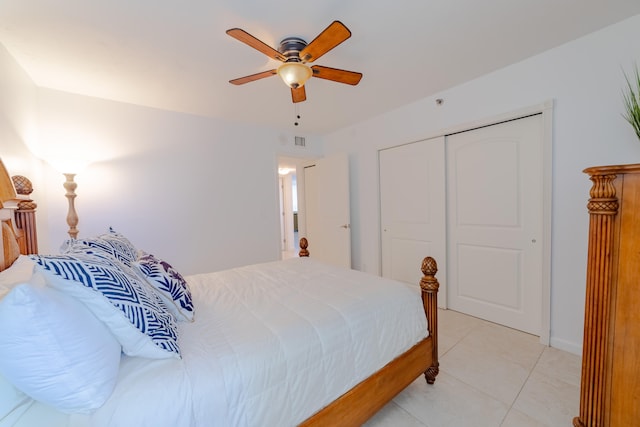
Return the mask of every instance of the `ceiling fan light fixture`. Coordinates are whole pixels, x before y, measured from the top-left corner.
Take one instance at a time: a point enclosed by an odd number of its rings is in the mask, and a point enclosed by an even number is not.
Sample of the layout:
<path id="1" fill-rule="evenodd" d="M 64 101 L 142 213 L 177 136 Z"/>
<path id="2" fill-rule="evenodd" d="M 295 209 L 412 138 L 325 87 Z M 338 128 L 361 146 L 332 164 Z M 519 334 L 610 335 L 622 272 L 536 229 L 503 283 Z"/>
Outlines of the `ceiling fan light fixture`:
<path id="1" fill-rule="evenodd" d="M 290 88 L 292 102 L 295 104 L 306 100 L 305 84 L 309 78 L 313 77 L 350 85 L 357 85 L 362 77 L 362 73 L 315 65 L 311 67 L 308 63 L 313 63 L 325 54 L 349 38 L 351 33 L 342 22 L 335 20 L 331 24 L 309 43 L 298 37 L 287 37 L 282 40 L 277 50 L 243 30 L 239 28 L 233 28 L 226 31 L 228 35 L 272 59 L 283 62 L 280 67 L 230 80 L 229 83 L 236 85 L 241 85 L 278 74 L 285 84 Z"/>
<path id="2" fill-rule="evenodd" d="M 286 62 L 278 67 L 277 72 L 284 82 L 286 84 L 292 89 L 296 89 L 303 86 L 313 73 L 310 67 L 300 62 Z"/>

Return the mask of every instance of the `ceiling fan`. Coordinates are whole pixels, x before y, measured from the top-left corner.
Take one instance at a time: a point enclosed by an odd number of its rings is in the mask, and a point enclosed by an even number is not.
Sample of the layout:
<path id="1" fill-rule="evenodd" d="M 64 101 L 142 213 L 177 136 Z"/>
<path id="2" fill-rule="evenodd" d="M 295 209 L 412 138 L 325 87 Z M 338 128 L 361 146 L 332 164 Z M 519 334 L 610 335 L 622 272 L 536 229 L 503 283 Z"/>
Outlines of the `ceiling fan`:
<path id="1" fill-rule="evenodd" d="M 271 58 L 284 62 L 278 68 L 231 80 L 231 84 L 240 85 L 278 74 L 291 89 L 292 100 L 294 104 L 306 100 L 306 93 L 304 85 L 310 77 L 315 77 L 351 85 L 357 85 L 362 77 L 361 73 L 316 65 L 310 66 L 306 63 L 314 62 L 323 55 L 343 42 L 351 36 L 351 32 L 339 21 L 334 21 L 312 41 L 307 44 L 305 40 L 298 37 L 288 37 L 282 40 L 278 50 L 273 48 L 241 29 L 237 28 L 230 29 L 225 32 L 232 37 L 261 52 Z"/>

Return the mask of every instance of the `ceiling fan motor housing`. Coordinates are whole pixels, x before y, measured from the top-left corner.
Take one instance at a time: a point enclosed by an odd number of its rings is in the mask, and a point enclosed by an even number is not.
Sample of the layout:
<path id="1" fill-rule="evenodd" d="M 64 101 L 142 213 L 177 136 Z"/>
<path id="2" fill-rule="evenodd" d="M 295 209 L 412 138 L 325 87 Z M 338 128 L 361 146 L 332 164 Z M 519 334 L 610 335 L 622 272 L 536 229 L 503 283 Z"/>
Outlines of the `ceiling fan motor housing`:
<path id="1" fill-rule="evenodd" d="M 300 59 L 299 54 L 307 45 L 306 41 L 298 37 L 287 37 L 281 41 L 280 46 L 278 50 L 281 53 L 287 58 L 286 62 L 302 62 L 301 57 Z"/>

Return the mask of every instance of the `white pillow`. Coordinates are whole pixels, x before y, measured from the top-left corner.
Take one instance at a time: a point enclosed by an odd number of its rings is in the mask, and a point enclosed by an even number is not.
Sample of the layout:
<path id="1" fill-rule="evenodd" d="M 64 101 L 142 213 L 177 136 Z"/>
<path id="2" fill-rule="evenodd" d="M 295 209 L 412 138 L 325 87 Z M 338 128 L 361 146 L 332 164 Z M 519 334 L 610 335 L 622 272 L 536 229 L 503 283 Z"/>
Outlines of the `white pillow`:
<path id="1" fill-rule="evenodd" d="M 34 399 L 52 406 L 65 413 L 89 413 L 102 405 L 111 394 L 116 383 L 121 354 L 120 345 L 103 323 L 96 318 L 80 301 L 43 285 L 22 284 L 15 287 L 0 303 L 0 373 L 17 388 Z"/>
<path id="2" fill-rule="evenodd" d="M 9 419 L 10 413 L 12 418 L 26 410 L 33 400 L 17 389 L 0 374 L 0 422 Z"/>
<path id="3" fill-rule="evenodd" d="M 27 256 L 21 254 L 8 269 L 0 272 L 0 286 L 9 289 L 14 286 L 21 283 L 26 283 L 30 281 L 32 277 L 35 263 Z"/>
<path id="4" fill-rule="evenodd" d="M 123 265 L 116 260 L 99 254 L 85 253 L 77 253 L 65 255 L 30 255 L 36 263 L 36 269 L 44 275 L 48 285 L 80 300 L 101 320 L 106 324 L 122 346 L 126 355 L 158 359 L 163 358 L 180 357 L 178 342 L 178 330 L 176 321 L 160 298 L 151 287 L 130 268 Z"/>
<path id="5" fill-rule="evenodd" d="M 28 257 L 23 255 L 20 255 L 9 268 L 2 271 L 0 271 L 0 300 L 9 293 L 12 288 L 17 284 L 26 283 L 32 280 L 35 263 Z"/>

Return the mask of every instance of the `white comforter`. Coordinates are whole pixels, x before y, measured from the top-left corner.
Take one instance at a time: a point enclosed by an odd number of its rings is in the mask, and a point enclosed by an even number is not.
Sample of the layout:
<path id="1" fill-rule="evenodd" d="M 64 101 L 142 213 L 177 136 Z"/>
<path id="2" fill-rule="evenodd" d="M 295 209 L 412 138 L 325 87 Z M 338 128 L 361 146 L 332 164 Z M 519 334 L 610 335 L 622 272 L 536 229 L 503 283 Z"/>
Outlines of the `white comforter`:
<path id="1" fill-rule="evenodd" d="M 427 335 L 426 323 L 418 288 L 363 273 L 327 266 L 308 258 L 296 258 L 291 260 L 248 266 L 215 273 L 187 277 L 196 306 L 196 322 L 181 324 L 180 341 L 183 359 L 152 360 L 124 357 L 116 390 L 106 404 L 90 417 L 73 415 L 64 422 L 71 426 L 218 426 L 293 426 L 304 420 Z"/>

